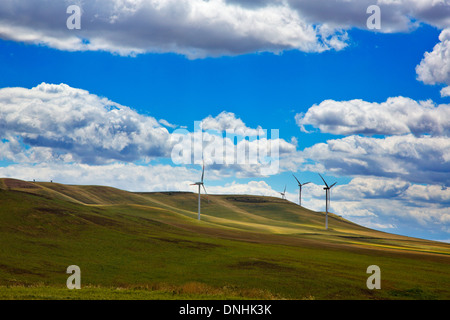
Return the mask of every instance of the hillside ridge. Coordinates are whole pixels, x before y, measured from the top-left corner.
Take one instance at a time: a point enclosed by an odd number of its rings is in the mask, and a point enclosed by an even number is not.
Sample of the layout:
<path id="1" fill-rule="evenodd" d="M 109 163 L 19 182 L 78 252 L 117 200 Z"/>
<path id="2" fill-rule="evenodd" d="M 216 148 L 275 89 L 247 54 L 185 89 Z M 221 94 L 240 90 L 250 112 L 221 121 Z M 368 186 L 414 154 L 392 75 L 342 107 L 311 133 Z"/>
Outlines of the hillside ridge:
<path id="1" fill-rule="evenodd" d="M 49 182 L 31 182 L 12 179 L 0 179 L 0 293 L 0 297 L 10 297 L 16 293 L 26 298 L 35 293 L 39 297 L 57 296 L 66 299 L 74 296 L 63 291 L 67 279 L 66 268 L 70 265 L 77 265 L 82 269 L 83 285 L 94 289 L 79 292 L 80 297 L 90 299 L 89 292 L 106 298 L 118 291 L 109 288 L 119 288 L 126 296 L 135 297 L 138 289 L 147 288 L 139 295 L 146 296 L 158 295 L 158 288 L 163 288 L 162 296 L 176 298 L 191 297 L 210 298 L 213 291 L 217 297 L 286 299 L 323 298 L 327 299 L 354 298 L 374 299 L 419 298 L 450 298 L 448 269 L 450 265 L 450 245 L 443 243 L 391 234 L 363 227 L 332 214 L 329 220 L 329 230 L 324 230 L 324 213 L 309 210 L 289 201 L 277 198 L 246 195 L 218 195 L 202 196 L 202 210 L 201 221 L 197 220 L 197 194 L 185 192 L 130 192 L 109 187 L 69 185 Z M 372 264 L 379 265 L 383 273 L 383 291 L 371 292 L 365 289 L 366 268 Z"/>

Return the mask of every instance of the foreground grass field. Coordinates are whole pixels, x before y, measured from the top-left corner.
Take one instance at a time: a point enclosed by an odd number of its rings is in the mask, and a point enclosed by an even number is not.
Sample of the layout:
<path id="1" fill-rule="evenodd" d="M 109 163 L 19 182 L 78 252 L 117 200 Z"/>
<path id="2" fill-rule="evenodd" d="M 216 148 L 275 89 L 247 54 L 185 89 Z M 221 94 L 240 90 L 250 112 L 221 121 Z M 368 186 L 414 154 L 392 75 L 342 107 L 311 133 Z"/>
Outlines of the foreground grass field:
<path id="1" fill-rule="evenodd" d="M 177 300 L 181 299 L 196 300 L 229 300 L 262 299 L 266 300 L 273 299 L 280 299 L 263 290 L 241 290 L 229 287 L 219 288 L 213 288 L 200 283 L 188 283 L 182 286 L 163 285 L 128 287 L 104 287 L 84 286 L 82 290 L 69 290 L 65 287 L 46 286 L 40 284 L 29 286 L 16 286 L 0 287 L 0 299 L 3 300 L 69 300 L 85 300 L 89 299 L 102 300 Z"/>
<path id="2" fill-rule="evenodd" d="M 380 232 L 362 227 L 335 215 L 330 216 L 328 232 L 324 230 L 324 214 L 308 210 L 285 200 L 267 197 L 228 195 L 209 196 L 209 201 L 203 201 L 202 221 L 196 221 L 196 195 L 191 193 L 131 193 L 117 189 L 97 186 L 71 186 L 52 183 L 35 183 L 0 178 L 0 299 L 450 299 L 450 245 Z M 68 290 L 65 286 L 67 278 L 66 269 L 69 265 L 78 265 L 81 270 L 82 290 Z M 367 275 L 366 270 L 369 265 L 378 265 L 381 269 L 381 290 L 369 290 L 366 286 Z"/>

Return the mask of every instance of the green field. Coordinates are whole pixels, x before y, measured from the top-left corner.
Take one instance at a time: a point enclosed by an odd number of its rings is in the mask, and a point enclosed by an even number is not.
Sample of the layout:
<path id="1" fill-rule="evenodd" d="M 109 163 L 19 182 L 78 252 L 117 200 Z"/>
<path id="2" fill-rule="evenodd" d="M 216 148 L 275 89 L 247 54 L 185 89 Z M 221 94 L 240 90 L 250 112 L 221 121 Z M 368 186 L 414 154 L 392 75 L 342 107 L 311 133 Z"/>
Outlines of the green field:
<path id="1" fill-rule="evenodd" d="M 0 179 L 0 299 L 450 299 L 450 244 L 441 243 L 380 232 L 360 226 L 330 213 L 328 231 L 324 230 L 324 212 L 315 212 L 278 198 L 242 195 L 212 195 L 202 199 L 202 221 L 197 220 L 197 194 L 177 192 L 153 193 L 132 193 L 108 187 L 63 185 L 54 183 L 34 183 L 11 179 Z M 66 267 L 77 264 L 81 269 L 82 290 L 66 289 Z M 369 265 L 378 265 L 381 270 L 381 290 L 369 290 L 366 285 L 367 276 L 366 270 Z"/>

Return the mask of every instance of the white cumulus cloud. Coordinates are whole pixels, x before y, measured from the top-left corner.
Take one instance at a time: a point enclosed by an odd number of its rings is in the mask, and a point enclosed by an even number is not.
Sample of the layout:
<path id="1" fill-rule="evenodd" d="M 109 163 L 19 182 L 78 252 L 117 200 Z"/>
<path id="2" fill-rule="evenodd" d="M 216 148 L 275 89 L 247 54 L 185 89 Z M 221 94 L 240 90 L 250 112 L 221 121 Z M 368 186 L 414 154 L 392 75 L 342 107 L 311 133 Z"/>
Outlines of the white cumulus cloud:
<path id="1" fill-rule="evenodd" d="M 416 68 L 417 79 L 427 84 L 445 84 L 448 86 L 441 90 L 441 97 L 450 96 L 450 27 L 441 32 L 439 38 L 440 42 L 436 44 L 431 52 L 426 52 L 423 59 Z"/>
<path id="2" fill-rule="evenodd" d="M 321 33 L 313 25 L 305 23 L 293 9 L 283 2 L 275 2 L 265 7 L 251 8 L 228 3 L 222 0 L 142 0 L 138 1 L 124 0 L 100 0 L 86 1 L 80 4 L 83 12 L 80 31 L 66 30 L 66 20 L 69 16 L 66 12 L 67 3 L 57 0 L 48 0 L 45 4 L 45 10 L 37 10 L 39 4 L 31 0 L 5 0 L 0 3 L 0 36 L 5 39 L 43 44 L 62 50 L 103 50 L 126 55 L 147 52 L 175 52 L 194 58 L 209 56 L 230 55 L 262 51 L 279 52 L 286 49 L 297 49 L 308 52 L 312 51 L 316 52 L 345 46 L 337 38 L 323 38 Z"/>
<path id="3" fill-rule="evenodd" d="M 33 148 L 25 152 L 29 153 L 46 148 L 53 153 L 55 158 L 62 154 L 69 155 L 74 160 L 86 163 L 106 163 L 112 161 L 133 161 L 144 158 L 159 157 L 166 156 L 170 153 L 169 132 L 152 117 L 144 116 L 131 109 L 81 89 L 76 89 L 64 84 L 58 85 L 43 83 L 31 89 L 21 88 L 0 88 L 0 138 L 7 144 L 20 142 Z"/>
<path id="4" fill-rule="evenodd" d="M 305 165 L 305 169 L 314 171 L 324 168 L 336 175 L 351 176 L 359 175 L 398 178 L 408 181 L 419 183 L 450 185 L 450 176 L 446 173 L 450 172 L 450 140 L 446 137 L 437 137 L 425 136 L 417 137 L 411 135 L 393 136 L 382 138 L 363 137 L 354 135 L 339 139 L 329 140 L 325 143 L 316 144 L 299 152 L 303 158 L 310 159 L 315 164 Z"/>
<path id="5" fill-rule="evenodd" d="M 296 121 L 302 130 L 306 131 L 305 126 L 309 125 L 320 129 L 321 132 L 343 135 L 359 134 L 370 135 L 399 135 L 412 133 L 417 136 L 425 134 L 440 135 L 449 135 L 450 131 L 450 105 L 447 104 L 437 105 L 430 101 L 417 101 L 402 96 L 389 98 L 384 102 L 381 103 L 369 102 L 359 99 L 347 101 L 342 101 L 326 100 L 317 105 L 313 105 L 305 114 L 296 114 Z"/>
<path id="6" fill-rule="evenodd" d="M 280 52 L 293 49 L 308 52 L 320 52 L 331 49 L 340 50 L 346 47 L 349 41 L 347 31 L 354 27 L 367 30 L 366 21 L 369 16 L 366 11 L 370 5 L 377 4 L 381 7 L 382 21 L 380 32 L 395 32 L 412 30 L 423 22 L 442 28 L 450 26 L 450 6 L 448 1 L 400 0 L 396 1 L 346 0 L 329 1 L 325 0 L 254 0 L 115 0 L 67 1 L 53 0 L 1 0 L 0 5 L 0 38 L 46 45 L 60 50 L 73 51 L 100 50 L 126 55 L 154 52 L 158 53 L 173 52 L 193 58 L 200 58 L 209 56 L 235 55 L 256 52 Z M 68 30 L 65 23 L 69 16 L 66 12 L 67 7 L 74 4 L 81 6 L 81 30 Z"/>

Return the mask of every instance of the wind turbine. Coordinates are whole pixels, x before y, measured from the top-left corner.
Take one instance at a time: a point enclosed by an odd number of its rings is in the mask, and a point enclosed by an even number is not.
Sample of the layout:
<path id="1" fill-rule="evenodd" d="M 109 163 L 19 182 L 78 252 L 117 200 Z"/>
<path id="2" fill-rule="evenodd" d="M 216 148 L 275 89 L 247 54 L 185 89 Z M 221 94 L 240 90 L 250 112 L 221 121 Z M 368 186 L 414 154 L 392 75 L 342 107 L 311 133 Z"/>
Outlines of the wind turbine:
<path id="1" fill-rule="evenodd" d="M 325 227 L 326 231 L 328 228 L 328 206 L 330 199 L 330 194 L 331 190 L 330 190 L 337 182 L 334 183 L 330 186 L 328 186 L 328 185 L 321 175 L 319 173 L 319 175 L 323 181 L 326 187 L 324 187 L 324 189 L 326 192 L 326 222 Z"/>
<path id="2" fill-rule="evenodd" d="M 201 181 L 200 182 L 196 182 L 190 185 L 198 185 L 198 220 L 200 220 L 201 206 L 201 188 L 202 186 L 204 190 L 206 195 L 207 195 L 206 189 L 203 182 L 204 176 L 204 172 L 205 166 L 204 168 L 204 163 L 203 161 L 202 173 L 201 177 Z"/>
<path id="3" fill-rule="evenodd" d="M 282 198 L 282 199 L 286 199 L 285 193 L 286 191 L 286 184 L 283 192 L 278 192 L 281 194 Z"/>
<path id="4" fill-rule="evenodd" d="M 306 182 L 302 184 L 300 182 L 295 176 L 296 175 L 293 175 L 298 184 L 299 188 L 299 204 L 301 207 L 301 198 L 302 186 L 306 185 L 307 184 L 311 182 Z"/>

